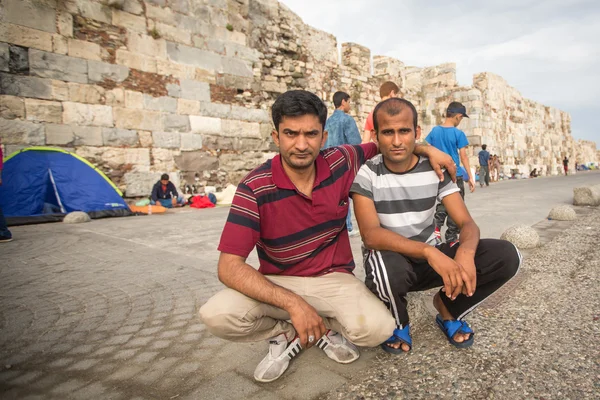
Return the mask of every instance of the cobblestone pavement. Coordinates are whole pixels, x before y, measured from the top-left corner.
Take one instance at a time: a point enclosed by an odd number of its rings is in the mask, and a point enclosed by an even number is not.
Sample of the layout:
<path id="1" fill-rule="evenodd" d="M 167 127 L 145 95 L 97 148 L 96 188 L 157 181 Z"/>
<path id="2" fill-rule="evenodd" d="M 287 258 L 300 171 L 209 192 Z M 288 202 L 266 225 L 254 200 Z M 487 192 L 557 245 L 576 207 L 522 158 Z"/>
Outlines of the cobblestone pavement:
<path id="1" fill-rule="evenodd" d="M 197 316 L 197 310 L 211 295 L 222 288 L 216 277 L 217 242 L 229 208 L 208 210 L 183 209 L 171 214 L 99 220 L 79 225 L 51 224 L 11 228 L 16 240 L 0 245 L 0 398 L 5 399 L 183 399 L 274 399 L 313 398 L 340 387 L 345 388 L 331 396 L 356 397 L 370 391 L 358 385 L 359 379 L 382 370 L 381 353 L 378 349 L 361 349 L 361 359 L 351 365 L 341 366 L 326 358 L 319 349 L 311 349 L 293 362 L 284 377 L 272 384 L 258 384 L 252 378 L 254 368 L 267 351 L 266 343 L 236 344 L 225 342 L 207 333 Z M 544 354 L 555 354 L 554 361 L 586 367 L 581 374 L 598 382 L 597 351 L 595 368 L 581 352 L 571 353 L 569 341 L 562 340 L 559 347 L 544 347 Z M 492 356 L 504 355 L 515 343 L 506 344 L 485 331 L 477 333 L 481 343 L 476 351 L 489 355 L 480 368 L 500 368 Z M 421 317 L 413 319 L 416 325 L 429 318 L 428 301 L 415 298 L 413 312 Z M 502 316 L 484 309 L 474 315 L 478 326 L 486 326 L 488 317 L 501 327 Z M 475 215 L 485 209 L 488 200 L 483 196 L 479 205 L 477 192 L 469 198 L 469 206 Z M 406 358 L 411 368 L 437 356 L 426 353 L 424 358 L 420 350 Z M 528 313 L 537 304 L 534 297 L 513 303 L 513 307 Z M 502 226 L 503 214 L 498 212 L 478 223 L 483 226 Z M 571 315 L 560 331 L 568 338 L 577 328 Z M 547 325 L 548 331 L 523 330 L 530 335 L 540 335 L 547 339 L 556 327 Z M 449 379 L 462 369 L 457 365 L 439 372 Z M 587 324 L 582 335 L 598 334 L 598 326 Z M 517 375 L 517 358 L 502 358 Z M 358 257 L 361 240 L 352 238 L 353 250 Z M 392 361 L 397 371 L 406 367 L 402 358 Z M 515 329 L 532 326 L 526 319 L 519 319 Z M 492 394 L 499 394 L 511 381 L 507 378 L 500 385 Z M 434 337 L 437 333 L 428 328 L 416 332 Z M 534 293 L 537 288 L 530 283 L 521 287 Z M 373 390 L 374 399 L 389 392 Z M 591 249 L 573 247 L 583 255 Z M 581 315 L 599 312 L 588 307 Z M 547 179 L 552 191 L 556 191 L 553 179 Z M 437 336 L 433 343 L 439 348 L 442 341 Z M 549 196 L 529 207 L 539 207 Z M 598 295 L 589 299 L 597 307 Z M 535 343 L 535 336 L 531 336 L 525 343 Z M 590 387 L 582 383 L 582 394 Z M 249 263 L 257 264 L 254 253 Z M 450 349 L 445 349 L 444 354 L 456 354 Z M 554 302 L 542 308 L 548 312 Z M 529 347 L 526 355 L 536 356 Z M 578 313 L 574 304 L 568 310 Z M 492 343 L 498 343 L 500 348 L 491 348 Z M 593 180 L 600 175 L 588 175 Z M 564 198 L 549 201 L 564 202 Z"/>

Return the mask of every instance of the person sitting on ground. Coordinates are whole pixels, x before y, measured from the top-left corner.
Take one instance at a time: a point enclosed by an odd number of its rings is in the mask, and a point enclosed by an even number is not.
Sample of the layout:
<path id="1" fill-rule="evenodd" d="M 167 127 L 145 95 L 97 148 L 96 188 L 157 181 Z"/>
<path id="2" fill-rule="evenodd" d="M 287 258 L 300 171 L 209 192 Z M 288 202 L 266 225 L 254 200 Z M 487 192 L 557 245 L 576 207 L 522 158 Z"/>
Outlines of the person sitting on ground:
<path id="1" fill-rule="evenodd" d="M 175 185 L 170 180 L 169 175 L 164 173 L 159 181 L 154 184 L 152 191 L 150 204 L 154 205 L 158 204 L 166 208 L 179 207 L 185 205 L 185 201 L 184 197 L 179 195 Z"/>
<path id="2" fill-rule="evenodd" d="M 539 176 L 538 171 L 537 173 L 537 168 L 534 168 L 530 173 L 530 178 L 534 178 Z"/>
<path id="3" fill-rule="evenodd" d="M 339 363 L 351 363 L 360 357 L 356 346 L 377 346 L 391 336 L 396 323 L 383 303 L 352 273 L 355 265 L 346 225 L 349 191 L 357 171 L 364 162 L 377 154 L 377 144 L 344 145 L 320 151 L 328 136 L 324 129 L 327 113 L 326 105 L 314 94 L 300 89 L 282 93 L 271 107 L 274 126 L 272 138 L 280 153 L 254 170 L 239 183 L 219 245 L 218 278 L 228 287 L 214 296 L 200 308 L 200 316 L 210 333 L 228 340 L 241 342 L 268 341 L 268 353 L 255 369 L 253 378 L 260 382 L 270 382 L 279 378 L 287 369 L 290 361 L 303 349 L 316 345 L 330 358 Z M 450 157 L 429 146 L 419 146 L 419 151 L 437 159 L 448 168 L 453 169 L 453 163 Z M 254 247 L 257 251 L 260 265 L 258 271 L 245 261 Z M 433 162 L 441 179 L 440 162 Z"/>
<path id="4" fill-rule="evenodd" d="M 420 135 L 415 107 L 406 99 L 390 99 L 378 104 L 374 114 L 374 135 L 381 153 L 362 166 L 351 188 L 351 192 L 355 206 L 355 213 L 366 250 L 365 258 L 366 284 L 386 305 L 395 317 L 396 327 L 393 334 L 382 346 L 385 351 L 396 354 L 408 351 L 412 348 L 406 294 L 411 291 L 420 291 L 442 286 L 432 300 L 438 313 L 436 321 L 449 342 L 456 347 L 468 347 L 473 344 L 474 332 L 463 318 L 485 299 L 501 287 L 518 272 L 521 257 L 515 246 L 508 241 L 492 239 L 480 239 L 480 230 L 467 210 L 456 184 L 447 176 L 440 182 L 427 159 L 414 153 L 415 141 Z M 441 201 L 460 230 L 459 242 L 453 245 L 448 243 L 440 244 L 434 233 L 435 226 L 434 217 L 436 200 Z"/>

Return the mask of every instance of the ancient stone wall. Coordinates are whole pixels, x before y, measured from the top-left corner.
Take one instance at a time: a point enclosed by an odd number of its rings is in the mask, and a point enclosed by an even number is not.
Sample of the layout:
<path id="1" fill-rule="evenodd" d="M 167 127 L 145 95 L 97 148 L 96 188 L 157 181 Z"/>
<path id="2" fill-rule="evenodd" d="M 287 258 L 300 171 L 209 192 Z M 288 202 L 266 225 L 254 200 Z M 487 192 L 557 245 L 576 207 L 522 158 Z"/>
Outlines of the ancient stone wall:
<path id="1" fill-rule="evenodd" d="M 129 197 L 146 196 L 161 172 L 169 172 L 176 183 L 201 186 L 234 184 L 256 165 L 273 155 L 269 109 L 278 94 L 290 89 L 307 89 L 321 96 L 332 112 L 331 95 L 339 89 L 352 95 L 352 113 L 360 127 L 378 100 L 378 86 L 387 78 L 398 83 L 404 96 L 417 105 L 424 134 L 443 119 L 444 108 L 452 99 L 464 102 L 471 117 L 461 125 L 474 145 L 469 148 L 471 157 L 479 150 L 478 144 L 487 143 L 492 153 L 500 154 L 506 172 L 515 167 L 526 173 L 533 167 L 555 174 L 565 153 L 572 162 L 598 162 L 596 144 L 572 139 L 569 114 L 525 99 L 501 78 L 491 73 L 476 74 L 471 87 L 458 87 L 454 63 L 418 69 L 386 56 L 371 56 L 368 48 L 352 43 L 341 44 L 341 62 L 336 37 L 304 24 L 299 17 L 275 0 L 2 0 L 0 6 L 0 133 L 6 154 L 29 145 L 55 146 L 76 152 L 100 167 Z"/>

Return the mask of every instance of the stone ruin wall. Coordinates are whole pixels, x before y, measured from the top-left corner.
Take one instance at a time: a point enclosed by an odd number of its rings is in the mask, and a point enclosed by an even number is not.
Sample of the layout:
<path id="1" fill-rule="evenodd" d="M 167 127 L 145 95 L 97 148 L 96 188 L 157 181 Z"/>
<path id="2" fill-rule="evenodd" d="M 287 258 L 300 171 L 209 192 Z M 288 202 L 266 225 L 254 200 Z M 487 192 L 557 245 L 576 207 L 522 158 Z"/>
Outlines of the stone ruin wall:
<path id="1" fill-rule="evenodd" d="M 461 126 L 474 145 L 468 148 L 474 166 L 479 143 L 487 143 L 491 152 L 501 155 L 506 173 L 513 167 L 525 172 L 534 167 L 555 175 L 565 154 L 574 162 L 598 162 L 596 144 L 572 139 L 568 113 L 527 100 L 501 78 L 489 72 L 475 75 L 472 87 L 458 87 L 454 63 L 418 69 L 386 56 L 371 57 L 369 49 L 349 42 L 342 44 L 340 61 L 336 37 L 304 24 L 299 17 L 275 0 L 1 0 L 0 16 L 0 133 L 6 154 L 30 145 L 54 146 L 73 151 L 97 165 L 130 197 L 146 196 L 161 173 L 169 172 L 177 185 L 220 186 L 238 182 L 247 172 L 276 152 L 271 140 L 270 106 L 278 95 L 289 89 L 307 89 L 319 95 L 333 112 L 332 93 L 345 89 L 353 98 L 352 114 L 362 129 L 366 117 L 378 101 L 378 86 L 385 80 L 393 80 L 401 87 L 402 95 L 416 104 L 424 134 L 443 119 L 444 107 L 455 99 L 466 104 L 470 117 Z"/>

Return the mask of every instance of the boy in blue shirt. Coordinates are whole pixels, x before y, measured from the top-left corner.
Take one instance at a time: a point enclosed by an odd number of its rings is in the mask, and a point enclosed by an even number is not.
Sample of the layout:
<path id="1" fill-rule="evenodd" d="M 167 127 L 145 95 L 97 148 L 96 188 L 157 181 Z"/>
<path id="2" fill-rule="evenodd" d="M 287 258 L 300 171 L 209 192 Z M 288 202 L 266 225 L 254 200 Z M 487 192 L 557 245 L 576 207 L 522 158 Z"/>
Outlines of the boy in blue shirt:
<path id="1" fill-rule="evenodd" d="M 456 128 L 461 122 L 464 117 L 468 118 L 465 106 L 459 102 L 452 102 L 448 106 L 444 123 L 433 128 L 425 140 L 431 145 L 451 156 L 457 166 L 457 184 L 460 190 L 460 193 L 464 201 L 464 181 L 467 181 L 471 192 L 475 191 L 475 183 L 473 177 L 470 177 L 470 167 L 466 149 L 469 143 L 464 132 Z M 446 242 L 451 244 L 458 241 L 459 229 L 455 223 L 448 215 L 444 206 L 441 203 L 437 205 L 435 217 L 436 227 L 436 235 L 441 238 L 441 230 L 445 222 L 447 222 L 447 229 L 445 234 Z M 461 160 L 465 168 L 460 168 Z"/>

